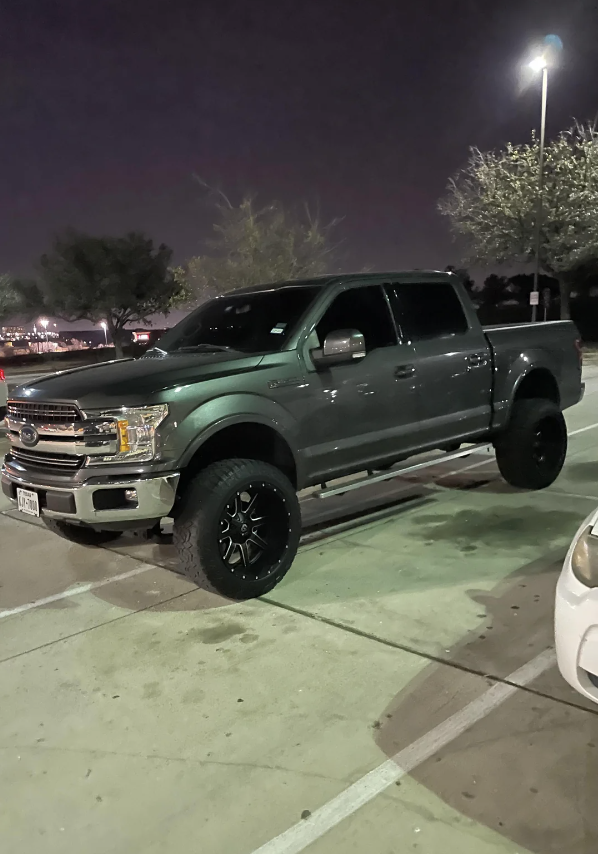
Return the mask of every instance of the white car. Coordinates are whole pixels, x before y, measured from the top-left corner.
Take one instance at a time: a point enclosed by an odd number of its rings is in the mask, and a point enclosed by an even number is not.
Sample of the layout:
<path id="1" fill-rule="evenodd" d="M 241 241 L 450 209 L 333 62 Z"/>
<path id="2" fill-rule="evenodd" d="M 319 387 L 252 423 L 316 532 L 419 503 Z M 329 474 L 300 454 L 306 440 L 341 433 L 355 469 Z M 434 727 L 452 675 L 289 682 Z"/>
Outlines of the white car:
<path id="1" fill-rule="evenodd" d="M 2 368 L 0 368 L 0 423 L 2 422 L 6 414 L 7 403 L 8 393 L 8 388 L 4 372 Z"/>
<path id="2" fill-rule="evenodd" d="M 557 586 L 555 609 L 555 637 L 558 665 L 563 678 L 577 691 L 598 704 L 598 507 L 583 523 L 577 532 L 569 549 Z"/>

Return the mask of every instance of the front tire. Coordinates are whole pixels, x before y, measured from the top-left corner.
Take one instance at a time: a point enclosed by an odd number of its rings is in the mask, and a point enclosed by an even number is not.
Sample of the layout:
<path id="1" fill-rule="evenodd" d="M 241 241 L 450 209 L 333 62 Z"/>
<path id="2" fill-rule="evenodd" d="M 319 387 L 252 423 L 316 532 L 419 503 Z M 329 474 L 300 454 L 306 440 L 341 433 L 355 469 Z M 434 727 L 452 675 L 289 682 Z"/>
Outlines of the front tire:
<path id="1" fill-rule="evenodd" d="M 122 535 L 121 531 L 96 530 L 91 528 L 70 523 L 66 521 L 46 518 L 43 518 L 43 522 L 49 530 L 61 537 L 77 544 L 89 546 L 100 546 L 116 540 Z"/>
<path id="2" fill-rule="evenodd" d="M 184 494 L 174 527 L 174 540 L 183 573 L 201 587 L 235 599 L 247 599 L 263 595 L 271 590 L 284 576 L 291 566 L 297 551 L 301 529 L 301 516 L 296 492 L 288 479 L 280 470 L 269 464 L 253 460 L 229 459 L 214 463 L 199 473 Z"/>
<path id="3" fill-rule="evenodd" d="M 568 439 L 565 419 L 557 404 L 551 401 L 542 399 L 527 399 L 514 402 L 510 421 L 505 431 L 495 441 L 496 457 L 500 473 L 509 484 L 518 488 L 537 490 L 550 486 L 556 479 L 562 470 L 566 456 Z"/>

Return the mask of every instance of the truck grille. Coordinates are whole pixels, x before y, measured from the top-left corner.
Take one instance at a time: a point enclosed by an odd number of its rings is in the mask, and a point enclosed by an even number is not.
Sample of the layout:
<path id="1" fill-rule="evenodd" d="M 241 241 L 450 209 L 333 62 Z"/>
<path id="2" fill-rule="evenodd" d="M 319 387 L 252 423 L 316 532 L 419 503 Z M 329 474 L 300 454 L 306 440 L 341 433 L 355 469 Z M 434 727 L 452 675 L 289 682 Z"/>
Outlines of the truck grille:
<path id="1" fill-rule="evenodd" d="M 42 452 L 13 447 L 9 452 L 10 457 L 28 467 L 55 473 L 70 473 L 75 471 L 82 467 L 84 460 L 84 456 L 77 456 Z"/>
<path id="2" fill-rule="evenodd" d="M 60 424 L 78 422 L 82 420 L 80 412 L 75 406 L 67 404 L 40 403 L 9 400 L 7 406 L 9 417 L 17 420 L 35 424 Z"/>

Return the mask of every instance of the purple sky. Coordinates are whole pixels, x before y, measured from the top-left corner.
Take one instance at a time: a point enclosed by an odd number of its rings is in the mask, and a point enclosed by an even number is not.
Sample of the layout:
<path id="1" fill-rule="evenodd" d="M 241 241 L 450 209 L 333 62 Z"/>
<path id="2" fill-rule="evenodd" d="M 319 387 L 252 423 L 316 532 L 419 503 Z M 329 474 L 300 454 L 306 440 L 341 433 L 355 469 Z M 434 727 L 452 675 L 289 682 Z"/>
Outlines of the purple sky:
<path id="1" fill-rule="evenodd" d="M 539 85 L 522 85 L 520 66 L 533 40 L 556 31 L 565 44 L 561 67 L 552 74 L 549 97 L 549 133 L 569 125 L 571 117 L 590 119 L 598 113 L 598 14 L 594 0 L 442 0 L 349 2 L 205 0 L 21 0 L 2 4 L 0 67 L 0 271 L 26 272 L 48 245 L 52 234 L 69 225 L 89 232 L 117 234 L 135 228 L 173 246 L 178 262 L 199 251 L 211 224 L 211 212 L 191 176 L 194 171 L 234 196 L 251 189 L 263 199 L 318 204 L 325 218 L 344 217 L 337 236 L 345 241 L 343 268 L 442 267 L 459 259 L 435 206 L 449 175 L 463 163 L 471 143 L 486 148 L 527 138 L 539 115 Z"/>

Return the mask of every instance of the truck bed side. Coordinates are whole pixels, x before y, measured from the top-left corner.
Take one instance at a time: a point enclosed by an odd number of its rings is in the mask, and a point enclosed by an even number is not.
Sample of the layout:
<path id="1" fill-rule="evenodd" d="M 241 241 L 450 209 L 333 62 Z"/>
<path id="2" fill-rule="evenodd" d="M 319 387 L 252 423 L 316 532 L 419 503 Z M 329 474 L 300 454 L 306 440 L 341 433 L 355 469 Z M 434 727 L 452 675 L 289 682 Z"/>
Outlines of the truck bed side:
<path id="1" fill-rule="evenodd" d="M 534 323 L 482 326 L 492 351 L 494 367 L 494 386 L 493 393 L 494 411 L 492 427 L 499 430 L 507 421 L 515 395 L 523 397 L 545 397 L 555 400 L 563 410 L 579 402 L 582 392 L 580 346 L 579 333 L 572 321 L 550 321 Z"/>

